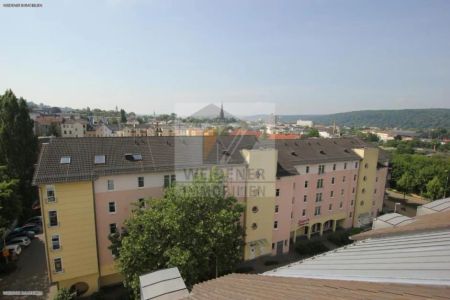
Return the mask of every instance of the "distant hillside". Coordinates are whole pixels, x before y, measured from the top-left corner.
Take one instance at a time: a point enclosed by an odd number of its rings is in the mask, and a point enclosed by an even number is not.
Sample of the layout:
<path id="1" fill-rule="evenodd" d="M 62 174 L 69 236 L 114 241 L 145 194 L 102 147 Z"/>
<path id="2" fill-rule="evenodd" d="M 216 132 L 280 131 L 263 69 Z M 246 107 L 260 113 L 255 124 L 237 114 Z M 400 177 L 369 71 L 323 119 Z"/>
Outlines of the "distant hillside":
<path id="1" fill-rule="evenodd" d="M 337 125 L 352 127 L 369 127 L 371 126 L 383 128 L 383 127 L 409 129 L 450 128 L 450 109 L 406 109 L 404 110 L 373 110 L 357 111 L 333 114 L 325 115 L 288 115 L 280 116 L 280 119 L 285 122 L 294 122 L 299 119 L 306 120 L 311 120 L 319 124 L 331 125 L 335 121 Z"/>

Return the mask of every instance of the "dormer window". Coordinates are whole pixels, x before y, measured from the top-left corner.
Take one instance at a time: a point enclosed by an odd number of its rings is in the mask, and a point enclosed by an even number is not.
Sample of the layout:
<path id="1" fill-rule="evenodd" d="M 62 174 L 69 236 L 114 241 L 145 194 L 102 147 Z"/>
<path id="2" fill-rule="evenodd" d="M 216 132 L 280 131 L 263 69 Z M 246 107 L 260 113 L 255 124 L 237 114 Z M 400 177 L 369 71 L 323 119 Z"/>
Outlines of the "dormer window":
<path id="1" fill-rule="evenodd" d="M 71 157 L 69 156 L 62 156 L 60 160 L 60 164 L 70 164 L 71 162 Z"/>
<path id="2" fill-rule="evenodd" d="M 94 162 L 94 164 L 104 164 L 106 163 L 106 159 L 105 155 L 95 155 Z"/>
<path id="3" fill-rule="evenodd" d="M 129 153 L 125 154 L 125 159 L 129 161 L 141 161 L 142 159 L 142 155 L 138 153 L 130 154 L 132 153 Z"/>

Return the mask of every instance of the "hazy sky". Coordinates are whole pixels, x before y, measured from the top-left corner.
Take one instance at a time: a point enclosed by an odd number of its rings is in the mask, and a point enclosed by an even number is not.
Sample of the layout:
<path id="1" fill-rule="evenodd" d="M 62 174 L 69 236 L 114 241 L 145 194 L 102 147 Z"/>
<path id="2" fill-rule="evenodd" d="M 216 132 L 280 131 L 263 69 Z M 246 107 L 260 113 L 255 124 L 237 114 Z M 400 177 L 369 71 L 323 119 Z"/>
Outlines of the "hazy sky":
<path id="1" fill-rule="evenodd" d="M 113 1 L 48 1 L 36 0 L 32 3 L 43 3 L 43 8 L 0 8 L 0 91 L 10 88 L 18 95 L 30 100 L 60 106 L 112 109 L 116 106 L 140 113 L 169 113 L 190 102 L 222 102 L 245 103 L 240 107 L 248 114 L 258 113 L 265 103 L 279 114 L 320 114 L 365 109 L 384 109 L 450 107 L 450 0 L 375 0 L 247 1 L 215 0 L 199 1 Z M 31 2 L 0 0 L 1 3 Z"/>

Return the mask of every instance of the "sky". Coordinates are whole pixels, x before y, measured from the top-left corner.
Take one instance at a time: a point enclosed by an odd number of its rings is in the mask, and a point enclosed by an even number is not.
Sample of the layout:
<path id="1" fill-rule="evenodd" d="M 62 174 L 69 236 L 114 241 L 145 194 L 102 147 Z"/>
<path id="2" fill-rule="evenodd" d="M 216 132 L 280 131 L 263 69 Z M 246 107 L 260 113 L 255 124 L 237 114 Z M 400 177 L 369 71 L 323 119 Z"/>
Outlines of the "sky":
<path id="1" fill-rule="evenodd" d="M 42 3 L 42 8 L 8 8 L 2 4 L 22 1 L 0 1 L 0 94 L 8 88 L 25 99 L 54 106 L 85 107 L 107 109 L 121 108 L 141 114 L 178 112 L 193 103 L 224 103 L 240 103 L 237 115 L 273 112 L 277 114 L 322 114 L 369 109 L 450 108 L 450 0 L 314 0 L 276 1 L 216 0 L 194 1 L 146 0 L 51 1 L 35 0 L 31 3 Z"/>

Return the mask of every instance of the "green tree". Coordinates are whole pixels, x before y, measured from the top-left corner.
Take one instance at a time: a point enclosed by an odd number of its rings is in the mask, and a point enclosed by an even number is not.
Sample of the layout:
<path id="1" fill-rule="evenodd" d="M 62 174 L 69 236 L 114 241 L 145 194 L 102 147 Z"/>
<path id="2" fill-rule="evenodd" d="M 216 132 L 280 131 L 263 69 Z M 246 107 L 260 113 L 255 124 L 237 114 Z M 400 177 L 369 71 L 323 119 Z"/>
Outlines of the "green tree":
<path id="1" fill-rule="evenodd" d="M 51 123 L 49 127 L 48 135 L 52 136 L 59 137 L 61 136 L 60 132 L 59 127 L 56 123 Z"/>
<path id="2" fill-rule="evenodd" d="M 31 206 L 36 197 L 35 190 L 32 186 L 31 182 L 34 170 L 34 164 L 37 159 L 37 139 L 33 131 L 33 122 L 29 116 L 29 111 L 25 100 L 21 98 L 18 100 L 11 90 L 7 90 L 4 95 L 0 96 L 0 164 L 5 165 L 9 176 L 19 179 L 19 193 L 22 199 L 25 217 L 31 213 Z"/>
<path id="3" fill-rule="evenodd" d="M 116 256 L 119 268 L 125 279 L 124 284 L 133 290 L 134 295 L 139 298 L 139 276 L 159 269 L 171 267 L 178 267 L 187 285 L 191 286 L 196 283 L 231 271 L 235 264 L 240 260 L 242 255 L 243 235 L 240 219 L 243 208 L 234 197 L 226 196 L 224 178 L 218 171 L 213 170 L 208 178 L 201 176 L 195 178 L 191 184 L 176 185 L 167 189 L 163 199 L 148 200 L 146 209 L 137 208 L 131 217 L 126 222 L 121 239 L 116 235 L 111 238 L 112 244 L 110 248 Z"/>
<path id="4" fill-rule="evenodd" d="M 22 205 L 20 199 L 18 195 L 18 188 L 19 180 L 15 179 L 11 179 L 6 173 L 6 166 L 0 166 L 0 227 L 4 227 L 8 226 L 11 222 L 19 216 L 22 210 Z"/>
<path id="5" fill-rule="evenodd" d="M 306 136 L 309 137 L 320 137 L 318 129 L 314 128 L 311 128 Z"/>
<path id="6" fill-rule="evenodd" d="M 437 176 L 436 176 L 426 184 L 426 191 L 425 195 L 429 198 L 433 200 L 434 200 L 438 199 L 442 197 L 444 193 L 444 188 L 441 182 Z"/>
<path id="7" fill-rule="evenodd" d="M 397 182 L 397 188 L 404 193 L 404 197 L 405 199 L 407 193 L 411 192 L 414 186 L 414 178 L 409 172 L 405 172 L 400 178 Z"/>
<path id="8" fill-rule="evenodd" d="M 120 121 L 121 123 L 125 123 L 127 122 L 127 118 L 125 110 L 121 109 L 120 112 Z"/>

